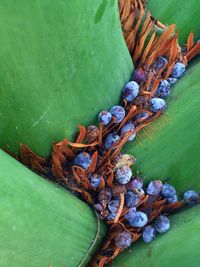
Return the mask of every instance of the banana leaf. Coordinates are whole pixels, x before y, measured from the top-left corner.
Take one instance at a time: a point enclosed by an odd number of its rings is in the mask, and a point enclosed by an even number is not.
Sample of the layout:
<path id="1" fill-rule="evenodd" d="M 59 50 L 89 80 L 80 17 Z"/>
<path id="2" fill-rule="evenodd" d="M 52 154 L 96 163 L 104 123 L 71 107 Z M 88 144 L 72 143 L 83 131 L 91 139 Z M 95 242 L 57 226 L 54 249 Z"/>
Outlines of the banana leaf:
<path id="1" fill-rule="evenodd" d="M 99 245 L 105 233 L 105 227 L 95 215 L 90 207 L 67 191 L 62 189 L 43 179 L 0 150 L 0 188 L 0 214 L 0 234 L 1 238 L 0 251 L 0 266 L 5 267 L 12 266 L 19 267 L 28 266 L 32 267 L 45 266 L 66 266 L 70 267 L 79 266 L 85 266 Z"/>
<path id="2" fill-rule="evenodd" d="M 0 147 L 6 147 L 14 152 L 18 151 L 20 142 L 27 144 L 36 152 L 44 156 L 48 156 L 53 142 L 58 141 L 66 137 L 71 139 L 79 123 L 87 125 L 96 122 L 96 116 L 101 110 L 119 102 L 119 95 L 122 87 L 129 78 L 133 69 L 133 65 L 121 31 L 118 8 L 118 2 L 114 0 L 95 1 L 91 0 L 85 1 L 80 0 L 68 1 L 64 0 L 52 1 L 44 0 L 34 1 L 18 0 L 20 1 L 4 0 L 0 2 L 0 34 L 1 38 L 0 55 L 0 96 L 0 123 L 1 127 L 0 136 Z"/>

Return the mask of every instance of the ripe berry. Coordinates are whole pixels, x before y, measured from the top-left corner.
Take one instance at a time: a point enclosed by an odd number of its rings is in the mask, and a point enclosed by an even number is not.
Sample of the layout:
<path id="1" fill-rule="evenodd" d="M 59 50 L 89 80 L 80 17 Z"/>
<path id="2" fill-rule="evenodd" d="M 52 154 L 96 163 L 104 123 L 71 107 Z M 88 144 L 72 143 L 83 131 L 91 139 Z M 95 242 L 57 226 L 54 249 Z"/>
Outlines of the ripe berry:
<path id="1" fill-rule="evenodd" d="M 132 209 L 131 207 L 125 215 L 125 218 L 129 221 L 133 221 L 133 220 L 135 217 L 137 213 L 136 209 L 134 206 Z"/>
<path id="2" fill-rule="evenodd" d="M 101 122 L 104 124 L 102 125 L 107 125 L 111 122 L 112 118 L 112 116 L 110 112 L 106 111 L 103 111 L 99 113 L 98 118 L 99 122 Z"/>
<path id="3" fill-rule="evenodd" d="M 179 78 L 183 75 L 186 70 L 186 68 L 185 64 L 181 63 L 182 62 L 177 62 L 174 66 L 171 73 L 171 77 L 175 78 Z"/>
<path id="4" fill-rule="evenodd" d="M 82 152 L 78 154 L 74 160 L 73 164 L 76 165 L 80 166 L 81 167 L 86 170 L 90 167 L 92 160 L 91 161 L 91 156 L 86 152 Z"/>
<path id="5" fill-rule="evenodd" d="M 167 198 L 166 199 L 169 204 L 170 204 L 174 203 L 178 201 L 178 198 L 176 194 L 174 196 Z"/>
<path id="6" fill-rule="evenodd" d="M 139 189 L 137 190 L 142 189 L 143 185 L 143 182 L 141 178 L 139 177 L 137 177 L 135 178 L 128 183 L 127 185 L 127 189 L 134 190 L 135 189 Z"/>
<path id="7" fill-rule="evenodd" d="M 114 133 L 110 133 L 110 135 L 109 133 L 105 140 L 104 144 L 106 149 L 109 150 L 114 143 L 120 138 L 118 134 Z M 114 146 L 113 148 L 115 148 Z"/>
<path id="8" fill-rule="evenodd" d="M 162 189 L 163 185 L 161 181 L 159 180 L 153 180 L 155 181 L 151 181 L 148 185 L 147 190 L 146 189 L 147 194 L 152 195 L 156 195 L 160 193 Z"/>
<path id="9" fill-rule="evenodd" d="M 144 242 L 148 243 L 154 240 L 155 238 L 156 232 L 154 227 L 150 226 L 146 226 L 143 231 L 142 235 Z"/>
<path id="10" fill-rule="evenodd" d="M 155 98 L 157 97 L 153 98 L 149 101 L 150 105 L 150 109 L 151 111 L 156 113 L 157 112 L 159 111 L 164 112 L 166 110 L 167 106 L 165 100 L 161 98 Z"/>
<path id="11" fill-rule="evenodd" d="M 123 98 L 129 102 L 133 101 L 137 96 L 139 92 L 139 85 L 134 81 L 130 81 L 132 82 L 128 82 L 125 86 L 122 91 L 122 94 Z"/>
<path id="12" fill-rule="evenodd" d="M 156 97 L 165 98 L 170 94 L 170 85 L 168 81 L 166 80 L 162 80 L 159 85 L 155 94 Z"/>
<path id="13" fill-rule="evenodd" d="M 133 74 L 133 80 L 137 82 L 139 84 L 146 81 L 147 79 L 147 75 L 144 70 L 140 68 L 141 69 L 136 69 Z"/>
<path id="14" fill-rule="evenodd" d="M 138 114 L 134 117 L 134 121 L 135 120 L 141 121 L 148 118 L 149 116 L 150 115 L 146 112 L 141 112 L 143 113 Z"/>
<path id="15" fill-rule="evenodd" d="M 168 231 L 170 227 L 170 222 L 168 218 L 166 216 L 162 215 L 158 217 L 155 221 L 155 227 L 156 231 L 160 233 L 164 233 Z"/>
<path id="16" fill-rule="evenodd" d="M 165 198 L 172 198 L 176 195 L 176 191 L 174 187 L 171 185 L 166 183 L 166 184 L 163 185 L 161 195 Z"/>
<path id="17" fill-rule="evenodd" d="M 134 219 L 133 220 L 129 220 L 130 225 L 133 227 L 140 227 L 138 228 L 145 226 L 148 221 L 148 219 L 147 215 L 143 212 L 139 212 L 141 211 L 137 212 L 136 211 L 136 215 Z"/>
<path id="18" fill-rule="evenodd" d="M 121 135 L 124 136 L 129 132 L 131 132 L 135 131 L 135 128 L 132 122 L 130 122 L 126 123 L 122 128 L 121 131 Z M 137 133 L 133 133 L 128 139 L 128 141 L 131 141 L 135 138 L 136 134 Z"/>
<path id="19" fill-rule="evenodd" d="M 90 178 L 90 182 L 92 187 L 94 188 L 98 188 L 101 182 L 101 176 L 97 174 L 93 174 Z"/>
<path id="20" fill-rule="evenodd" d="M 185 192 L 183 196 L 184 201 L 189 204 L 193 204 L 198 202 L 199 196 L 198 192 L 197 192 L 193 190 L 189 190 Z"/>
<path id="21" fill-rule="evenodd" d="M 99 212 L 103 211 L 103 208 L 101 204 L 99 203 L 95 204 L 94 203 L 94 207 L 97 211 L 101 211 Z"/>
<path id="22" fill-rule="evenodd" d="M 107 218 L 107 220 L 111 221 L 115 219 L 116 215 L 116 213 L 114 213 L 110 212 L 106 218 Z"/>
<path id="23" fill-rule="evenodd" d="M 105 203 L 111 202 L 110 201 L 112 196 L 111 191 L 109 188 L 105 188 L 101 190 L 98 196 L 98 199 L 100 203 L 106 202 Z"/>
<path id="24" fill-rule="evenodd" d="M 170 77 L 166 80 L 168 81 L 170 85 L 174 85 L 177 81 L 177 79 L 175 78 Z"/>
<path id="25" fill-rule="evenodd" d="M 164 66 L 168 64 L 168 61 L 165 57 L 161 56 L 157 58 L 155 62 L 155 65 L 154 66 L 156 70 L 162 69 Z"/>
<path id="26" fill-rule="evenodd" d="M 114 119 L 114 123 L 119 123 L 124 119 L 125 115 L 125 109 L 121 106 L 113 106 L 110 111 L 110 112 Z"/>
<path id="27" fill-rule="evenodd" d="M 116 213 L 118 209 L 119 205 L 119 201 L 120 200 L 116 199 L 111 201 L 108 203 L 108 209 L 109 209 L 111 213 Z"/>
<path id="28" fill-rule="evenodd" d="M 132 241 L 132 235 L 129 233 L 125 231 L 120 233 L 119 233 L 115 239 L 115 245 L 119 248 L 125 249 L 131 245 Z"/>
<path id="29" fill-rule="evenodd" d="M 131 191 L 128 191 L 125 195 L 126 206 L 129 208 L 137 206 L 137 204 L 138 204 L 140 200 L 139 196 L 135 193 Z"/>
<path id="30" fill-rule="evenodd" d="M 127 166 L 123 166 L 119 168 L 118 168 L 115 175 L 116 180 L 121 184 L 126 184 L 130 181 L 132 174 L 132 173 L 131 169 Z"/>

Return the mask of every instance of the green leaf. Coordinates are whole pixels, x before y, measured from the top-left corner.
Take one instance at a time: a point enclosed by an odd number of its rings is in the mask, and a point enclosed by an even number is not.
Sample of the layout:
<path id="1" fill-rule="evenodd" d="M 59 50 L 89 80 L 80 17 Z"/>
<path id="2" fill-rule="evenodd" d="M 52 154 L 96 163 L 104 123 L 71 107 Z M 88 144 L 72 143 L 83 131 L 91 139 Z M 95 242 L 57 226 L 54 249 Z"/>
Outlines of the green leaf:
<path id="1" fill-rule="evenodd" d="M 4 0 L 0 2 L 0 35 L 1 39 L 0 54 L 1 61 L 0 82 L 0 123 L 1 127 L 0 136 L 0 147 L 7 147 L 14 152 L 18 150 L 18 143 L 22 142 L 28 145 L 36 152 L 44 156 L 48 155 L 53 141 L 58 141 L 65 137 L 71 138 L 79 123 L 88 125 L 94 123 L 94 119 L 100 110 L 108 108 L 112 105 L 118 103 L 121 89 L 124 84 L 130 77 L 133 67 L 132 62 L 121 31 L 118 10 L 118 4 L 116 0 L 89 1 L 75 0 L 71 1 L 61 0 L 55 1 L 41 0 L 29 2 L 25 0 L 16 1 Z"/>
<path id="2" fill-rule="evenodd" d="M 174 184 L 179 192 L 181 192 L 189 188 L 195 188 L 200 191 L 199 173 L 200 171 L 200 144 L 199 140 L 200 132 L 200 122 L 199 118 L 200 106 L 200 94 L 199 81 L 200 63 L 197 59 L 187 71 L 186 75 L 172 88 L 173 94 L 168 100 L 168 105 L 169 107 L 166 113 L 143 131 L 139 138 L 140 141 L 135 145 L 127 145 L 128 152 L 133 154 L 137 159 L 135 168 L 143 173 L 146 182 L 152 179 L 158 178 L 161 179 L 170 178 L 170 182 Z"/>
<path id="3" fill-rule="evenodd" d="M 0 151 L 0 204 L 0 234 L 1 238 L 0 253 L 0 266 L 4 267 L 13 266 L 17 267 L 60 266 L 66 266 L 70 267 L 79 266 L 85 266 L 101 240 L 105 230 L 104 226 L 95 216 L 91 208 L 70 193 L 54 185 L 38 176 L 2 151 Z"/>
<path id="4" fill-rule="evenodd" d="M 181 1 L 173 0 L 164 1 L 156 0 L 149 0 L 148 2 L 147 9 L 151 11 L 152 15 L 163 23 L 167 25 L 174 24 L 176 24 L 176 29 L 178 30 L 179 34 L 179 40 L 180 44 L 182 44 L 186 42 L 188 36 L 191 31 L 195 33 L 196 38 L 200 38 L 200 22 L 199 18 L 200 2 L 195 0 L 179 0 Z"/>
<path id="5" fill-rule="evenodd" d="M 171 227 L 170 231 L 164 234 L 158 234 L 153 242 L 149 244 L 146 244 L 142 241 L 136 244 L 131 247 L 131 253 L 127 251 L 117 258 L 112 266 L 117 267 L 123 266 L 124 267 L 136 267 L 140 266 L 151 267 L 167 267 L 171 266 L 176 267 L 199 267 L 200 259 L 199 249 L 200 245 L 200 240 L 198 234 L 200 230 L 200 208 L 199 206 L 172 216 L 170 216 L 171 223 Z"/>

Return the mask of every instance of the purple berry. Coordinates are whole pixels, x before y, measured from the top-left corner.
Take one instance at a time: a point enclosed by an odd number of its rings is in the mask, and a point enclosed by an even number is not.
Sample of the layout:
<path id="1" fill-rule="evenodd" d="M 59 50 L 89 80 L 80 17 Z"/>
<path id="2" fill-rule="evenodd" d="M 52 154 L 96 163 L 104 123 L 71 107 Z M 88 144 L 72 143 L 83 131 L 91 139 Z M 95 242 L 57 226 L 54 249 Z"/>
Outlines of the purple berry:
<path id="1" fill-rule="evenodd" d="M 161 69 L 166 65 L 168 64 L 168 61 L 165 57 L 161 56 L 157 58 L 155 62 L 155 69 L 157 70 Z"/>
<path id="2" fill-rule="evenodd" d="M 92 160 L 90 155 L 86 152 L 82 152 L 78 154 L 74 160 L 74 163 L 72 164 L 80 166 L 81 167 L 86 170 L 90 167 Z"/>
<path id="3" fill-rule="evenodd" d="M 175 78 L 179 78 L 183 75 L 186 70 L 186 68 L 185 64 L 181 63 L 182 62 L 177 62 L 174 66 L 171 73 L 171 77 Z"/>
<path id="4" fill-rule="evenodd" d="M 161 195 L 165 198 L 172 198 L 176 195 L 176 191 L 174 187 L 171 185 L 166 183 L 166 184 L 163 185 Z"/>
<path id="5" fill-rule="evenodd" d="M 129 221 L 133 221 L 133 220 L 135 217 L 137 213 L 136 209 L 134 206 L 132 209 L 131 207 L 125 215 L 125 218 Z"/>
<path id="6" fill-rule="evenodd" d="M 133 80 L 137 82 L 139 84 L 146 81 L 147 79 L 147 75 L 144 71 L 144 69 L 143 71 L 140 67 L 140 69 L 136 69 L 133 74 Z"/>
<path id="7" fill-rule="evenodd" d="M 119 248 L 125 249 L 129 247 L 131 245 L 132 241 L 132 235 L 129 233 L 124 231 L 124 232 L 119 233 L 115 239 L 115 245 Z"/>
<path id="8" fill-rule="evenodd" d="M 110 135 L 109 133 L 105 140 L 104 144 L 106 149 L 109 150 L 114 143 L 120 138 L 118 134 L 114 133 L 110 133 Z M 114 146 L 113 149 L 115 148 Z"/>
<path id="9" fill-rule="evenodd" d="M 122 128 L 121 131 L 121 135 L 124 136 L 128 133 L 131 132 L 135 131 L 135 128 L 132 122 L 130 122 L 126 123 Z M 128 139 L 128 141 L 131 141 L 135 138 L 136 134 L 137 133 L 133 133 Z"/>
<path id="10" fill-rule="evenodd" d="M 177 195 L 174 195 L 174 196 L 167 198 L 166 199 L 169 204 L 172 204 L 178 201 L 178 199 Z"/>
<path id="11" fill-rule="evenodd" d="M 148 118 L 149 116 L 150 115 L 146 112 L 141 112 L 143 113 L 137 114 L 134 118 L 134 120 L 143 121 L 143 120 Z"/>
<path id="12" fill-rule="evenodd" d="M 170 85 L 174 85 L 177 81 L 177 79 L 175 78 L 170 77 L 166 80 L 168 81 Z"/>
<path id="13" fill-rule="evenodd" d="M 146 226 L 143 231 L 142 235 L 144 242 L 148 243 L 153 241 L 155 238 L 156 232 L 154 227 L 150 226 Z"/>
<path id="14" fill-rule="evenodd" d="M 103 208 L 101 204 L 99 203 L 95 204 L 94 203 L 94 207 L 97 211 L 101 211 L 99 212 L 103 211 Z"/>
<path id="15" fill-rule="evenodd" d="M 165 97 L 169 96 L 170 92 L 170 85 L 168 81 L 166 80 L 162 80 L 159 85 L 155 94 L 156 97 L 167 98 Z"/>
<path id="16" fill-rule="evenodd" d="M 101 203 L 105 202 L 106 204 L 110 202 L 112 196 L 111 191 L 109 188 L 105 188 L 101 190 L 98 196 L 98 199 L 100 203 Z"/>
<path id="17" fill-rule="evenodd" d="M 137 177 L 135 178 L 128 183 L 127 185 L 127 189 L 134 190 L 135 189 L 139 189 L 137 190 L 142 189 L 143 185 L 143 182 L 141 178 L 139 177 Z"/>
<path id="18" fill-rule="evenodd" d="M 114 123 L 119 123 L 124 119 L 125 115 L 125 109 L 121 106 L 113 106 L 110 111 L 110 112 L 114 119 Z"/>
<path id="19" fill-rule="evenodd" d="M 107 220 L 111 221 L 115 219 L 116 215 L 116 213 L 113 213 L 111 211 L 107 217 L 106 216 Z"/>
<path id="20" fill-rule="evenodd" d="M 188 204 L 193 204 L 198 202 L 199 196 L 198 192 L 197 192 L 193 190 L 189 190 L 185 192 L 183 196 L 184 201 Z"/>
<path id="21" fill-rule="evenodd" d="M 148 185 L 147 190 L 146 189 L 147 194 L 152 195 L 156 195 L 160 193 L 162 189 L 163 185 L 161 181 L 159 180 L 153 180 L 155 181 L 151 181 Z"/>
<path id="22" fill-rule="evenodd" d="M 138 204 L 140 200 L 139 196 L 135 193 L 131 191 L 128 191 L 125 195 L 126 206 L 129 208 L 137 206 L 137 204 Z"/>
<path id="23" fill-rule="evenodd" d="M 129 220 L 129 224 L 133 227 L 137 227 L 139 228 L 145 226 L 148 221 L 148 219 L 147 215 L 143 212 L 139 212 L 141 211 L 137 212 L 136 211 L 136 215 L 134 219 L 133 220 Z"/>
<path id="24" fill-rule="evenodd" d="M 90 178 L 90 182 L 92 187 L 94 188 L 98 188 L 101 182 L 101 176 L 97 174 L 93 174 Z"/>
<path id="25" fill-rule="evenodd" d="M 156 112 L 154 113 L 161 111 L 159 112 L 164 112 L 166 110 L 167 106 L 165 100 L 161 98 L 155 98 L 157 97 L 153 98 L 149 101 L 150 105 L 150 109 L 152 112 Z"/>
<path id="26" fill-rule="evenodd" d="M 139 85 L 134 81 L 130 81 L 132 82 L 128 82 L 123 89 L 122 94 L 123 98 L 129 102 L 133 101 L 137 96 L 139 92 Z"/>
<path id="27" fill-rule="evenodd" d="M 103 111 L 99 113 L 98 118 L 99 122 L 101 122 L 104 124 L 102 125 L 107 125 L 111 122 L 112 118 L 112 116 L 110 112 L 106 111 Z"/>
<path id="28" fill-rule="evenodd" d="M 131 169 L 127 166 L 123 166 L 119 168 L 118 168 L 115 175 L 116 180 L 121 184 L 126 184 L 130 181 L 132 174 L 132 173 Z"/>
<path id="29" fill-rule="evenodd" d="M 164 233 L 168 231 L 170 227 L 170 222 L 168 218 L 166 216 L 162 215 L 158 217 L 155 221 L 155 227 L 156 231 L 160 233 Z"/>
<path id="30" fill-rule="evenodd" d="M 120 203 L 118 199 L 115 199 L 111 201 L 108 203 L 108 209 L 109 209 L 111 213 L 116 213 L 118 211 L 119 203 Z"/>

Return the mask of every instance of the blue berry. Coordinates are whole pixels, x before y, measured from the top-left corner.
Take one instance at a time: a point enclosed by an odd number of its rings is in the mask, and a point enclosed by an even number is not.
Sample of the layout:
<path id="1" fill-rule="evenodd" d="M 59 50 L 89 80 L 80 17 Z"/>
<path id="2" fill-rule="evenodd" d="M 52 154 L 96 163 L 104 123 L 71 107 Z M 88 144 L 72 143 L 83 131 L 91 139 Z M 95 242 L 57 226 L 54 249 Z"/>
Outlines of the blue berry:
<path id="1" fill-rule="evenodd" d="M 152 98 L 149 103 L 150 103 L 150 109 L 153 113 L 154 111 L 155 113 L 160 111 L 163 112 L 166 110 L 167 106 L 165 100 L 161 98 Z"/>
<path id="2" fill-rule="evenodd" d="M 116 215 L 116 213 L 113 213 L 111 211 L 107 217 L 106 216 L 107 220 L 111 221 L 115 219 Z"/>
<path id="3" fill-rule="evenodd" d="M 170 222 L 168 218 L 166 216 L 162 215 L 158 217 L 155 221 L 155 227 L 156 231 L 160 233 L 164 233 L 168 231 L 170 227 Z"/>
<path id="4" fill-rule="evenodd" d="M 171 73 L 171 77 L 175 78 L 179 78 L 183 75 L 186 70 L 186 68 L 185 64 L 181 63 L 182 62 L 177 62 L 174 66 Z"/>
<path id="5" fill-rule="evenodd" d="M 118 134 L 114 133 L 110 133 L 110 135 L 109 133 L 104 142 L 104 144 L 106 149 L 109 150 L 114 143 L 120 138 Z M 114 146 L 113 148 L 115 148 Z"/>
<path id="6" fill-rule="evenodd" d="M 131 191 L 128 191 L 125 195 L 126 206 L 129 208 L 137 206 L 137 204 L 138 204 L 140 200 L 139 196 L 135 193 Z"/>
<path id="7" fill-rule="evenodd" d="M 108 209 L 109 209 L 111 213 L 116 213 L 118 209 L 119 205 L 119 200 L 117 199 L 115 199 L 111 201 L 108 203 Z"/>
<path id="8" fill-rule="evenodd" d="M 134 121 L 135 120 L 141 121 L 148 118 L 149 116 L 150 115 L 146 112 L 141 112 L 143 113 L 138 114 L 134 117 Z"/>
<path id="9" fill-rule="evenodd" d="M 121 106 L 113 106 L 110 111 L 110 112 L 114 119 L 114 123 L 119 123 L 124 119 L 125 115 L 125 109 Z"/>
<path id="10" fill-rule="evenodd" d="M 161 193 L 164 198 L 172 198 L 176 195 L 176 191 L 174 187 L 172 185 L 165 183 L 167 184 L 164 184 L 162 188 L 162 192 Z"/>
<path id="11" fill-rule="evenodd" d="M 81 167 L 86 170 L 90 167 L 92 160 L 90 155 L 86 152 L 82 152 L 78 154 L 74 160 L 73 164 L 76 165 L 80 166 Z"/>
<path id="12" fill-rule="evenodd" d="M 159 85 L 155 94 L 156 97 L 167 98 L 165 97 L 169 96 L 170 92 L 170 85 L 168 81 L 166 80 L 162 80 Z"/>
<path id="13" fill-rule="evenodd" d="M 166 199 L 169 204 L 172 204 L 178 201 L 178 198 L 176 194 L 174 196 L 167 198 Z"/>
<path id="14" fill-rule="evenodd" d="M 110 112 L 106 111 L 103 111 L 99 113 L 98 118 L 99 122 L 102 122 L 103 125 L 107 125 L 111 122 L 112 118 L 112 116 Z"/>
<path id="15" fill-rule="evenodd" d="M 166 80 L 168 81 L 170 85 L 174 85 L 177 81 L 177 79 L 175 78 L 170 77 Z"/>
<path id="16" fill-rule="evenodd" d="M 125 249 L 129 247 L 131 245 L 132 241 L 132 235 L 129 233 L 125 231 L 120 233 L 119 233 L 115 239 L 115 244 L 118 248 Z"/>
<path id="17" fill-rule="evenodd" d="M 128 133 L 136 130 L 135 129 L 135 128 L 132 122 L 130 122 L 126 123 L 122 128 L 121 131 L 121 135 L 124 136 Z M 131 141 L 135 138 L 136 134 L 137 133 L 133 133 L 128 139 L 128 141 Z"/>
<path id="18" fill-rule="evenodd" d="M 93 174 L 90 178 L 90 182 L 92 187 L 94 188 L 98 188 L 101 182 L 101 176 L 97 174 Z"/>
<path id="19" fill-rule="evenodd" d="M 112 196 L 111 191 L 109 188 L 105 188 L 101 190 L 98 196 L 98 199 L 100 203 L 104 203 L 103 202 L 107 204 L 108 203 L 110 202 Z"/>
<path id="20" fill-rule="evenodd" d="M 143 185 L 143 182 L 141 178 L 139 177 L 137 177 L 135 178 L 128 183 L 127 185 L 127 189 L 134 190 L 134 189 L 138 189 L 138 190 L 142 189 Z"/>
<path id="21" fill-rule="evenodd" d="M 146 226 L 143 231 L 142 235 L 144 242 L 148 243 L 153 241 L 155 238 L 156 232 L 154 227 L 150 226 Z"/>
<path id="22" fill-rule="evenodd" d="M 151 181 L 148 185 L 147 190 L 146 189 L 147 194 L 152 195 L 156 195 L 160 193 L 162 189 L 163 185 L 161 181 L 159 180 L 153 180 L 155 181 Z"/>
<path id="23" fill-rule="evenodd" d="M 136 215 L 134 219 L 133 220 L 129 220 L 129 224 L 133 227 L 140 227 L 138 228 L 145 226 L 148 221 L 148 219 L 147 215 L 143 212 L 138 211 L 137 213 L 136 211 Z"/>
<path id="24" fill-rule="evenodd" d="M 137 213 L 136 209 L 134 206 L 132 209 L 131 207 L 125 215 L 125 218 L 129 221 L 133 221 L 133 220 L 135 217 Z"/>
<path id="25" fill-rule="evenodd" d="M 101 211 L 99 212 L 103 211 L 103 208 L 101 204 L 99 203 L 95 204 L 94 203 L 94 207 L 97 211 Z"/>
<path id="26" fill-rule="evenodd" d="M 127 166 L 123 166 L 119 168 L 118 168 L 115 175 L 116 180 L 121 184 L 126 184 L 130 181 L 132 174 L 132 173 L 131 169 Z"/>
<path id="27" fill-rule="evenodd" d="M 122 94 L 123 98 L 129 102 L 133 101 L 137 96 L 139 92 L 139 85 L 134 81 L 130 81 L 132 82 L 128 82 L 123 89 Z"/>
<path id="28" fill-rule="evenodd" d="M 157 58 L 155 62 L 155 69 L 157 70 L 161 69 L 166 65 L 168 64 L 168 61 L 165 57 L 161 56 Z"/>
<path id="29" fill-rule="evenodd" d="M 144 71 L 144 69 L 143 71 L 140 67 L 140 69 L 136 69 L 133 74 L 133 80 L 137 82 L 138 84 L 142 84 L 141 83 L 146 81 L 147 79 L 147 75 Z"/>
<path id="30" fill-rule="evenodd" d="M 184 201 L 189 204 L 193 204 L 198 202 L 199 196 L 198 192 L 197 192 L 193 190 L 189 190 L 185 192 L 183 196 Z"/>

